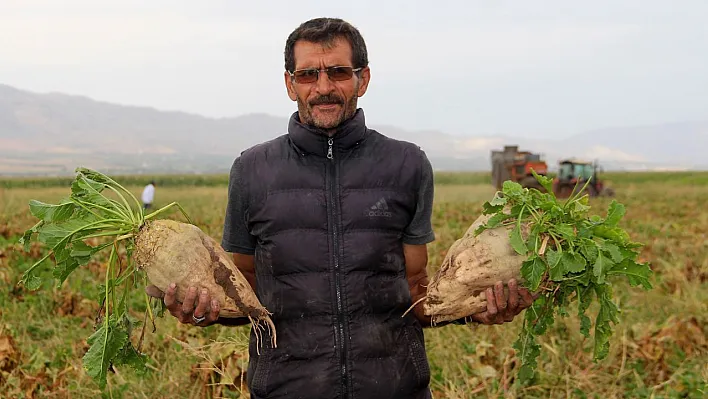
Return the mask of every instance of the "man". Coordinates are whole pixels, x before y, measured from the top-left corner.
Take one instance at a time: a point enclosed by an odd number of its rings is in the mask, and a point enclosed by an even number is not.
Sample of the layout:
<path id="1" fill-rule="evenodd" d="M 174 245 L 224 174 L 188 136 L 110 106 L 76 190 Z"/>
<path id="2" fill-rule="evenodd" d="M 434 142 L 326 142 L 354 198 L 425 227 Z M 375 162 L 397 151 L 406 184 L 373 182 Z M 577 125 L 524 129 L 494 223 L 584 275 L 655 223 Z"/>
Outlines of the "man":
<path id="1" fill-rule="evenodd" d="M 155 189 L 155 183 L 156 182 L 152 181 L 147 185 L 145 186 L 142 195 L 143 208 L 146 210 L 150 208 L 152 205 L 154 199 Z"/>
<path id="2" fill-rule="evenodd" d="M 242 152 L 232 165 L 222 246 L 233 254 L 234 262 L 254 288 L 262 304 L 272 313 L 277 332 L 277 349 L 268 346 L 268 336 L 260 339 L 262 346 L 258 355 L 255 336 L 252 331 L 247 379 L 252 398 L 367 398 L 430 398 L 430 372 L 425 349 L 422 327 L 430 326 L 430 319 L 424 315 L 420 304 L 403 316 L 412 303 L 425 295 L 427 282 L 427 244 L 435 239 L 430 221 L 433 197 L 433 170 L 424 152 L 415 145 L 391 139 L 366 127 L 363 110 L 357 108 L 357 99 L 366 93 L 371 76 L 364 39 L 354 27 L 342 20 L 320 18 L 305 22 L 288 37 L 285 49 L 285 84 L 288 95 L 299 107 L 289 120 L 288 133 Z M 209 293 L 190 288 L 183 304 L 176 302 L 174 286 L 165 292 L 164 301 L 171 313 L 182 322 L 203 326 L 213 324 L 241 324 L 218 318 L 219 304 L 211 301 Z M 488 311 L 472 318 L 475 323 L 498 324 L 509 321 L 533 301 L 527 291 L 519 289 L 512 280 L 506 297 L 501 282 L 487 292 Z"/>

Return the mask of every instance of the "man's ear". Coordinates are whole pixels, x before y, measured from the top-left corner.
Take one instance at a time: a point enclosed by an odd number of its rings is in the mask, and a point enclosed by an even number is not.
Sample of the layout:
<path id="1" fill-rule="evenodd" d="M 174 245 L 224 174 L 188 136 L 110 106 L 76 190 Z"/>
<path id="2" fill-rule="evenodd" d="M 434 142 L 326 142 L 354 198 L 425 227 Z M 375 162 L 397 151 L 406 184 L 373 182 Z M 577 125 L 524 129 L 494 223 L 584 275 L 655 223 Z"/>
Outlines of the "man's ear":
<path id="1" fill-rule="evenodd" d="M 288 71 L 284 71 L 284 79 L 287 92 L 289 97 L 292 101 L 296 101 L 297 97 L 290 74 L 289 75 Z"/>
<path id="2" fill-rule="evenodd" d="M 370 79 L 371 75 L 370 73 L 370 69 L 367 65 L 360 73 L 360 77 L 359 88 L 357 94 L 358 97 L 361 97 L 366 93 Z"/>

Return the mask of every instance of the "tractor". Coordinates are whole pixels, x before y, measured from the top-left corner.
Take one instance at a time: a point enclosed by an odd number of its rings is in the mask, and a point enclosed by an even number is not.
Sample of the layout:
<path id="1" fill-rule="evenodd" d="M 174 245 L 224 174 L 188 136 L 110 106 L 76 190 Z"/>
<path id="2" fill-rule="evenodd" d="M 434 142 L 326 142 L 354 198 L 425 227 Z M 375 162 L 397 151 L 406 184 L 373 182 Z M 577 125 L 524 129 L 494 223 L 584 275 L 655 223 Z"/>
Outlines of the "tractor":
<path id="1" fill-rule="evenodd" d="M 591 197 L 604 196 L 614 196 L 614 189 L 605 186 L 604 182 L 598 176 L 599 164 L 588 161 L 570 158 L 572 159 L 564 159 L 559 161 L 559 167 L 557 175 L 553 180 L 553 186 L 554 194 L 559 198 L 567 198 L 571 196 L 578 190 L 582 189 L 588 180 L 586 191 Z"/>
<path id="2" fill-rule="evenodd" d="M 510 180 L 519 183 L 524 187 L 542 190 L 544 189 L 533 176 L 531 170 L 535 171 L 539 175 L 547 175 L 547 165 L 540 155 L 526 151 L 518 152 L 518 146 L 511 146 L 507 145 L 502 151 L 492 151 L 491 155 L 492 171 L 492 182 L 498 190 L 502 189 L 504 181 Z"/>

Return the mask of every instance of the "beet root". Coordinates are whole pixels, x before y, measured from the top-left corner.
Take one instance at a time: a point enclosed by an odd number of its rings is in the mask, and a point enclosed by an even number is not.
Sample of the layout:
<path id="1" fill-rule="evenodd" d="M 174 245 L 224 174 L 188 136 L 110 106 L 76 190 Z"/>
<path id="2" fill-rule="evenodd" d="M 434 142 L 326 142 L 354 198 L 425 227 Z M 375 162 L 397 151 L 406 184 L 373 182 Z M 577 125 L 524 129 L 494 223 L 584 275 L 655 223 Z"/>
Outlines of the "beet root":
<path id="1" fill-rule="evenodd" d="M 150 282 L 164 292 L 170 283 L 177 284 L 177 300 L 182 302 L 189 287 L 194 285 L 198 290 L 207 289 L 213 299 L 218 300 L 220 307 L 219 317 L 228 318 L 248 317 L 257 329 L 262 330 L 261 323 L 265 323 L 272 333 L 272 342 L 275 347 L 275 328 L 268 311 L 260 302 L 247 280 L 234 264 L 229 254 L 213 239 L 196 226 L 171 220 L 147 221 L 141 229 L 135 240 L 136 247 L 133 256 L 139 267 L 145 271 Z"/>
<path id="2" fill-rule="evenodd" d="M 468 228 L 467 232 L 450 247 L 442 264 L 429 283 L 424 304 L 424 313 L 432 318 L 432 324 L 461 319 L 485 311 L 487 307 L 485 290 L 499 281 L 506 282 L 513 278 L 521 283 L 521 265 L 528 257 L 517 254 L 510 244 L 509 235 L 512 227 L 500 227 L 485 230 L 476 237 L 473 232 L 481 225 L 487 222 L 490 216 L 482 215 Z"/>

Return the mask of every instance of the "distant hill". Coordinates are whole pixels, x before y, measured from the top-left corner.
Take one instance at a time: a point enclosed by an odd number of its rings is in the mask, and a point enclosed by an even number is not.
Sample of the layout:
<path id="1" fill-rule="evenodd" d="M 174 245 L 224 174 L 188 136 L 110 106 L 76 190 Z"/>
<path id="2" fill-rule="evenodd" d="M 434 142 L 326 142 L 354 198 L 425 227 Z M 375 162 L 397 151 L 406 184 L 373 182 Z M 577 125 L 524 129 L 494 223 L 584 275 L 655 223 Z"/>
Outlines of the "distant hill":
<path id="1" fill-rule="evenodd" d="M 99 168 L 109 173 L 208 173 L 228 171 L 234 157 L 242 150 L 286 132 L 288 118 L 259 114 L 249 114 L 234 118 L 210 118 L 182 112 L 168 112 L 146 107 L 126 106 L 97 101 L 84 97 L 54 93 L 38 94 L 0 84 L 0 175 L 27 175 L 70 174 L 77 165 Z M 493 136 L 458 136 L 435 131 L 409 131 L 389 126 L 370 126 L 386 135 L 418 143 L 426 152 L 437 170 L 489 170 L 489 151 L 511 143 L 542 154 L 552 166 L 560 157 L 581 157 L 599 160 L 607 170 L 628 169 L 708 169 L 708 161 L 702 153 L 708 148 L 708 120 L 639 127 L 617 127 L 588 132 L 557 141 Z"/>

